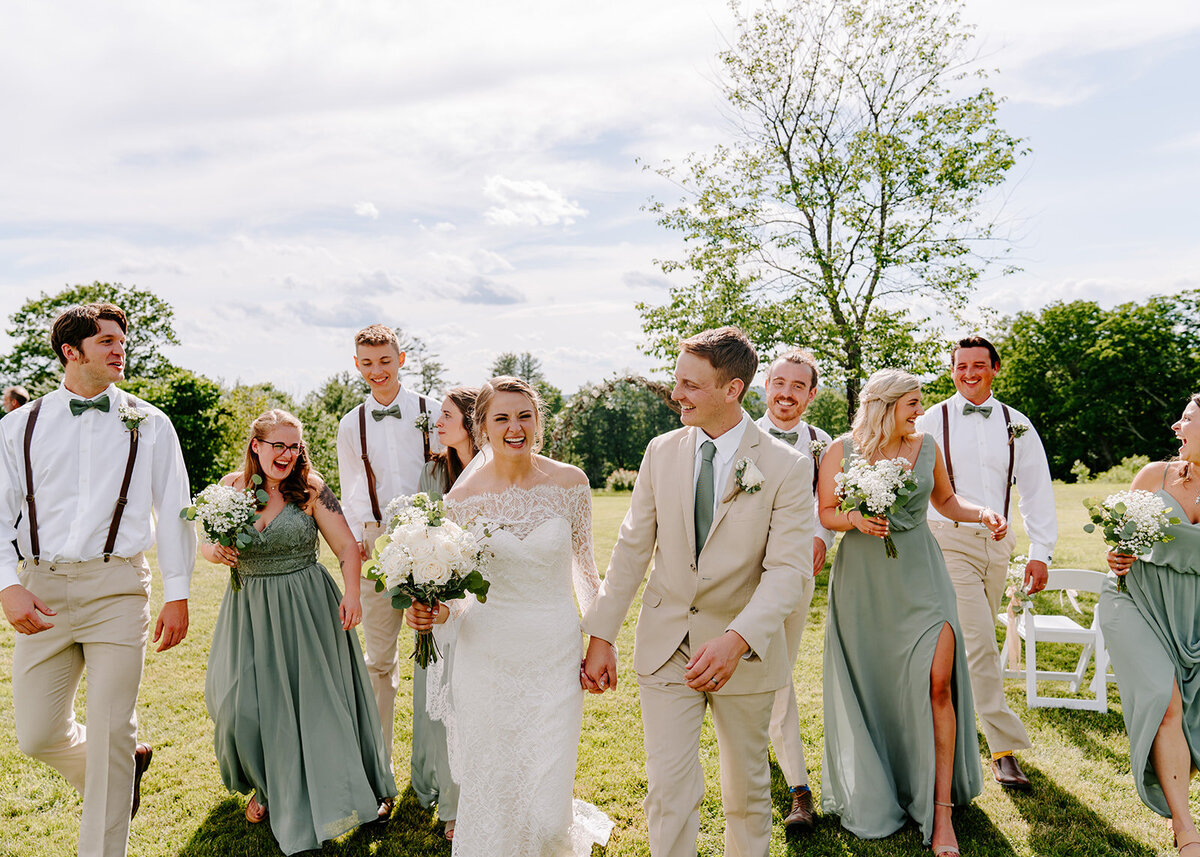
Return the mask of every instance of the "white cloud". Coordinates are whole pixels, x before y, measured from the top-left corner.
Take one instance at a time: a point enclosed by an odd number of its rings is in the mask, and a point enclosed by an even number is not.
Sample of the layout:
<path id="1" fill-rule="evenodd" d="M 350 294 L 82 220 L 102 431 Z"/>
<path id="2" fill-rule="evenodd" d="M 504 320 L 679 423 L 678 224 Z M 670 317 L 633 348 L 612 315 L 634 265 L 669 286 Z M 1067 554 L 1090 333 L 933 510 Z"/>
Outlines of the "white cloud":
<path id="1" fill-rule="evenodd" d="M 572 225 L 577 217 L 586 216 L 587 211 L 558 191 L 551 188 L 544 182 L 535 180 L 523 181 L 511 180 L 499 175 L 492 175 L 486 179 L 483 190 L 485 198 L 497 204 L 484 212 L 485 219 L 490 223 L 507 226 L 520 225 L 553 225 L 561 222 L 565 225 Z"/>
<path id="2" fill-rule="evenodd" d="M 373 219 L 378 219 L 380 215 L 379 209 L 372 202 L 359 202 L 354 205 L 354 213 L 358 216 Z"/>

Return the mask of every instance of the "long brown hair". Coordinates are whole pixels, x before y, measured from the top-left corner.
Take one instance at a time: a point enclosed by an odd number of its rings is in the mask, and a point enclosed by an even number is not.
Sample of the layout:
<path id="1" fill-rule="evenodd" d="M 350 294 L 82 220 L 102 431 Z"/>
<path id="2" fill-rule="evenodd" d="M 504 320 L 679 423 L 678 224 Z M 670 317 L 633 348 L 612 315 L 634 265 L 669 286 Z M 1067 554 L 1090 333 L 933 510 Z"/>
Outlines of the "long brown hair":
<path id="1" fill-rule="evenodd" d="M 462 413 L 463 427 L 471 445 L 472 455 L 477 454 L 478 450 L 474 430 L 474 409 L 480 388 L 461 386 L 452 388 L 447 392 L 447 396 Z M 447 476 L 447 490 L 453 486 L 468 462 L 463 462 L 454 448 L 447 447 L 434 454 L 433 458 L 436 462 L 435 471 L 445 472 Z"/>
<path id="2" fill-rule="evenodd" d="M 253 450 L 253 440 L 262 442 L 271 431 L 280 425 L 294 427 L 301 433 L 300 448 L 291 471 L 280 483 L 280 492 L 286 502 L 292 503 L 303 508 L 309 503 L 312 495 L 309 483 L 310 475 L 315 474 L 310 465 L 306 447 L 303 440 L 303 426 L 299 419 L 285 410 L 273 409 L 260 414 L 252 423 L 243 466 L 243 480 L 247 488 L 252 487 L 252 478 L 257 475 L 265 481 L 266 477 Z"/>

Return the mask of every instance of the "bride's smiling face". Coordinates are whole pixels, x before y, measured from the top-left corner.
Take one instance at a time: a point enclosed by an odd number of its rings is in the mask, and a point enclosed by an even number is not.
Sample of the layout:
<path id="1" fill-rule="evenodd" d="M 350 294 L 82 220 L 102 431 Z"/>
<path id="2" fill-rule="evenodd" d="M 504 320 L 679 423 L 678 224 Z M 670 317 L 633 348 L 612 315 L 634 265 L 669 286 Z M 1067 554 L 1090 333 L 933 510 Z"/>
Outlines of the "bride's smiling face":
<path id="1" fill-rule="evenodd" d="M 484 433 L 496 455 L 531 455 L 540 429 L 537 411 L 532 401 L 524 394 L 517 392 L 496 392 L 489 405 L 484 424 Z"/>

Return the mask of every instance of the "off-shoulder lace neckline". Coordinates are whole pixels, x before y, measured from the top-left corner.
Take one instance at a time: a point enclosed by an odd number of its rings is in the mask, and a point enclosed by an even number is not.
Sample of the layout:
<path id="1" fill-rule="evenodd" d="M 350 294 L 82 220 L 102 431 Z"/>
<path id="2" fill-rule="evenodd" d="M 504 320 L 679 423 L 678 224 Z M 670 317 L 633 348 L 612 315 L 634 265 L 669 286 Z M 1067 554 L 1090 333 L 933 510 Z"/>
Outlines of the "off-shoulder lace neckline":
<path id="1" fill-rule="evenodd" d="M 532 494 L 548 492 L 562 492 L 567 493 L 579 491 L 586 491 L 590 496 L 590 486 L 585 483 L 568 486 L 564 486 L 549 482 L 543 482 L 530 487 L 525 487 L 513 485 L 501 491 L 485 491 L 474 493 L 458 498 L 447 497 L 445 502 L 452 504 L 466 503 L 472 500 L 493 497 L 500 497 L 514 493 L 521 493 Z"/>

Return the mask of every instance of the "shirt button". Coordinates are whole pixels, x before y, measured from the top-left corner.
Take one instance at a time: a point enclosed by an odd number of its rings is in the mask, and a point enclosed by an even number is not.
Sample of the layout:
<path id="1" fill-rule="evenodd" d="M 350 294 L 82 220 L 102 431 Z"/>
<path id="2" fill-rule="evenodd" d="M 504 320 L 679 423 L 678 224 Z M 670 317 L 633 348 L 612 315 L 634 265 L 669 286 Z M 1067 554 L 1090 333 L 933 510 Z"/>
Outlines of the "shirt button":
<path id="1" fill-rule="evenodd" d="M 699 611 L 697 607 L 693 606 L 689 607 L 689 612 L 692 614 L 697 614 Z"/>

